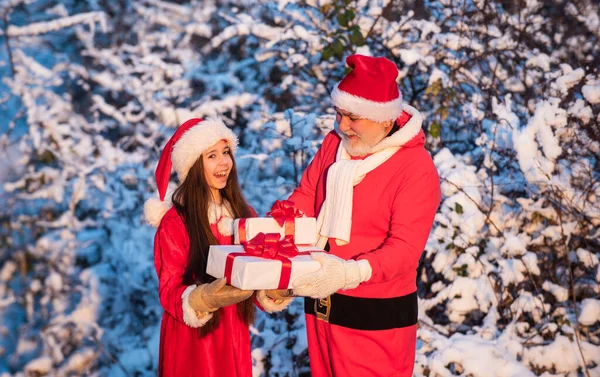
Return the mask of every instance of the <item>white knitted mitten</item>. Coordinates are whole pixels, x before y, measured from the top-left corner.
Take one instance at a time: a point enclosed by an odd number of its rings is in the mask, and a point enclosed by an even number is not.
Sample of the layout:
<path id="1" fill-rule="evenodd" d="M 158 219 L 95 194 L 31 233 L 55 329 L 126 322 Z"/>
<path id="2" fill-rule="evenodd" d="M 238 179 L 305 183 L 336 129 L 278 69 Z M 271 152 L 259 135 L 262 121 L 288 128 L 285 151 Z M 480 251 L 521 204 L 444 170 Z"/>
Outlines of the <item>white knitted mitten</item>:
<path id="1" fill-rule="evenodd" d="M 332 294 L 341 289 L 351 289 L 356 288 L 360 283 L 370 279 L 372 270 L 368 260 L 345 260 L 330 254 L 321 252 L 311 253 L 312 259 L 317 261 L 321 264 L 321 268 L 317 272 L 302 276 L 294 280 L 292 284 L 295 295 L 317 298 L 323 298 Z"/>

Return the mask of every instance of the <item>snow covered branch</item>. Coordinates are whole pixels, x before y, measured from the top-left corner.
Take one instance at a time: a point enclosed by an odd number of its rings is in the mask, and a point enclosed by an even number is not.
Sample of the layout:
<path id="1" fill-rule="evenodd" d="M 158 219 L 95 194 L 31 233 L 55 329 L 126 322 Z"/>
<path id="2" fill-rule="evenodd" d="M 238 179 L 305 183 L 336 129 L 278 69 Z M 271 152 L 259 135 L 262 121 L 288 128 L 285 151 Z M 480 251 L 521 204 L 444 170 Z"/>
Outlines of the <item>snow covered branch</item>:
<path id="1" fill-rule="evenodd" d="M 102 32 L 107 33 L 106 18 L 106 13 L 97 11 L 95 12 L 91 12 L 79 14 L 49 21 L 35 23 L 24 26 L 18 26 L 10 25 L 7 29 L 6 33 L 1 30 L 0 35 L 6 34 L 9 37 L 15 37 L 36 35 L 48 33 L 65 28 L 80 24 L 88 24 L 91 30 L 93 30 L 96 23 L 100 24 Z"/>

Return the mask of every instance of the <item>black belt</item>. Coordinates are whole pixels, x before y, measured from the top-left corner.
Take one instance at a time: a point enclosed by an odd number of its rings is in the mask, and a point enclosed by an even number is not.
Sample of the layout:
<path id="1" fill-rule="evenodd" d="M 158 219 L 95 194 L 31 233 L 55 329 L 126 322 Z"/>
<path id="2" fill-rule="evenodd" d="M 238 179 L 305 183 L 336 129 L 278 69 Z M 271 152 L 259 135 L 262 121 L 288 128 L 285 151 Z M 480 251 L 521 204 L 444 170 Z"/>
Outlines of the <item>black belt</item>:
<path id="1" fill-rule="evenodd" d="M 408 327 L 416 324 L 418 315 L 418 303 L 417 292 L 405 296 L 390 298 L 365 298 L 342 295 L 336 293 L 324 299 L 305 298 L 305 313 L 315 315 L 317 319 L 326 321 L 332 324 L 359 330 L 381 330 Z"/>

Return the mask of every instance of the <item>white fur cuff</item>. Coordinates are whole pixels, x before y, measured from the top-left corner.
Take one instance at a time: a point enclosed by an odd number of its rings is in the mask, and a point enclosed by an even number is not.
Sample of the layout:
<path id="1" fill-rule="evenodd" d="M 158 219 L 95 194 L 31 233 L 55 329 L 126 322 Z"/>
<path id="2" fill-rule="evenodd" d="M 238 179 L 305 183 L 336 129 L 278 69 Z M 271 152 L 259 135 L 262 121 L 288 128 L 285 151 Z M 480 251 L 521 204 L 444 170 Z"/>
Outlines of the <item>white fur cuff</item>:
<path id="1" fill-rule="evenodd" d="M 181 299 L 182 297 L 183 320 L 186 325 L 193 328 L 197 328 L 201 327 L 207 323 L 211 319 L 213 315 L 212 313 L 208 313 L 201 315 L 197 315 L 197 312 L 190 306 L 189 301 L 189 296 L 192 291 L 198 287 L 195 285 L 189 285 L 182 294 Z"/>
<path id="2" fill-rule="evenodd" d="M 259 303 L 266 312 L 269 313 L 279 312 L 283 310 L 288 307 L 291 302 L 292 302 L 294 297 L 290 297 L 285 299 L 278 300 L 274 300 L 268 297 L 265 290 L 258 290 L 256 297 Z"/>

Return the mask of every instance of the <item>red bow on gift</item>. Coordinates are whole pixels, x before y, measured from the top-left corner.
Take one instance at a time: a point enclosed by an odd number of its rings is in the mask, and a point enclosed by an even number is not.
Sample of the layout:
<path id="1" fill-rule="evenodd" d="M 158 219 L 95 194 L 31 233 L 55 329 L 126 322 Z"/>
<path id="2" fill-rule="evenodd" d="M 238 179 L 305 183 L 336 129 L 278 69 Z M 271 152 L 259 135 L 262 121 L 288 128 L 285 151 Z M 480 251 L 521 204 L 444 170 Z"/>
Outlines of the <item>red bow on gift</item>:
<path id="1" fill-rule="evenodd" d="M 243 245 L 246 253 L 252 255 L 270 259 L 274 259 L 278 256 L 290 258 L 298 255 L 298 250 L 294 242 L 293 236 L 290 235 L 286 236 L 282 239 L 280 239 L 280 234 L 276 233 L 269 233 L 265 234 L 261 232 L 248 242 Z"/>
<path id="2" fill-rule="evenodd" d="M 273 205 L 270 212 L 265 215 L 273 217 L 277 221 L 280 226 L 285 226 L 285 234 L 286 236 L 295 234 L 295 218 L 301 217 L 305 214 L 303 212 L 296 208 L 294 202 L 287 200 L 280 201 L 278 199 Z"/>
<path id="3" fill-rule="evenodd" d="M 306 252 L 300 253 L 293 241 L 293 236 L 289 235 L 280 240 L 280 234 L 276 233 L 259 233 L 252 239 L 243 245 L 245 252 L 241 253 L 236 252 L 228 254 L 226 261 L 225 271 L 225 275 L 228 284 L 231 284 L 231 278 L 233 270 L 233 263 L 235 258 L 239 256 L 246 256 L 250 255 L 267 259 L 275 259 L 282 261 L 282 268 L 277 289 L 284 289 L 288 287 L 291 275 L 292 261 L 289 259 L 298 255 L 309 255 L 310 253 Z"/>

